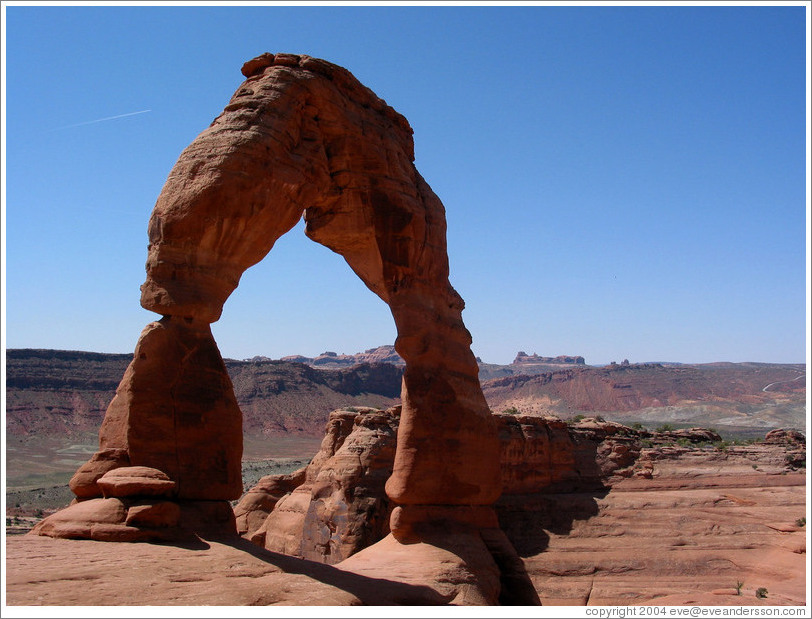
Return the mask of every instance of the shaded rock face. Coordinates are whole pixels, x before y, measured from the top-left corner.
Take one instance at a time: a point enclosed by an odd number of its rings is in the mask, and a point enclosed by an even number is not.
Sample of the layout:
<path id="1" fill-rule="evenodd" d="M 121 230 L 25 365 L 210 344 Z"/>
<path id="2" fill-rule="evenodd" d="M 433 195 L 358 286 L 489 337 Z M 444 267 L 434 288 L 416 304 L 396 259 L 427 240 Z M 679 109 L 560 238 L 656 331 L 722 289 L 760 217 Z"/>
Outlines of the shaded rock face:
<path id="1" fill-rule="evenodd" d="M 769 444 L 787 444 L 805 448 L 805 435 L 795 430 L 777 429 L 769 432 L 765 438 L 765 442 Z"/>
<path id="2" fill-rule="evenodd" d="M 497 429 L 479 385 L 477 363 L 470 349 L 471 338 L 460 317 L 465 304 L 450 284 L 444 206 L 415 168 L 412 131 L 407 121 L 341 67 L 308 56 L 263 54 L 243 65 L 244 81 L 220 116 L 184 150 L 169 175 L 150 217 L 146 281 L 141 288 L 141 306 L 164 317 L 146 327 L 100 430 L 100 451 L 118 458 L 94 457 L 73 481 L 78 495 L 87 499 L 103 496 L 97 480 L 119 462 L 158 469 L 175 483 L 178 500 L 226 500 L 240 496 L 241 419 L 231 383 L 210 330 L 244 271 L 270 252 L 276 240 L 304 217 L 308 237 L 340 254 L 368 287 L 390 306 L 398 333 L 395 348 L 405 364 L 401 393 L 402 408 L 392 471 L 386 483 L 386 495 L 399 505 L 490 506 L 501 493 Z M 310 480 L 326 511 L 343 509 L 347 501 L 329 479 Z M 327 549 L 339 543 L 323 534 L 320 538 Z"/>

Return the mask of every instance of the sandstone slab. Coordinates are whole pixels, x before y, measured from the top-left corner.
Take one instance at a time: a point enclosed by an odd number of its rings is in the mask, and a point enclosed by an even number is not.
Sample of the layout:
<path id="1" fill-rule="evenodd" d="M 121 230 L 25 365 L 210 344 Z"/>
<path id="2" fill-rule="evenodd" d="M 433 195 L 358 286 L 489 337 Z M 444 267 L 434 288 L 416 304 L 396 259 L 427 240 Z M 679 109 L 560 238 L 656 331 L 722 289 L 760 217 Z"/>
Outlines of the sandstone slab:
<path id="1" fill-rule="evenodd" d="M 116 497 L 145 496 L 172 497 L 175 493 L 177 484 L 161 471 L 150 467 L 137 466 L 135 467 L 122 467 L 111 470 L 98 479 L 97 483 L 105 498 Z"/>

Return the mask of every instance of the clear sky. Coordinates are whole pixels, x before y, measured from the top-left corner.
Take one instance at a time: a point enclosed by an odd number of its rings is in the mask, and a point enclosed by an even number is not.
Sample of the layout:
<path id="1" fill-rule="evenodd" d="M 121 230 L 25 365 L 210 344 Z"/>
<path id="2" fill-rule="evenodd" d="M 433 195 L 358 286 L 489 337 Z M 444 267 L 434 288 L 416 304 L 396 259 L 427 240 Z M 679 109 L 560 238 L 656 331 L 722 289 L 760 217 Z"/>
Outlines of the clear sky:
<path id="1" fill-rule="evenodd" d="M 242 80 L 242 62 L 267 51 L 309 54 L 342 65 L 407 118 L 414 129 L 416 166 L 446 206 L 452 283 L 467 302 L 463 317 L 474 338 L 473 351 L 486 362 L 510 363 L 518 350 L 545 355 L 583 355 L 591 365 L 623 360 L 699 362 L 730 361 L 803 362 L 807 355 L 807 86 L 806 77 L 808 15 L 804 6 L 449 6 L 17 6 L 5 4 L 5 254 L 6 346 L 130 353 L 143 327 L 157 316 L 139 307 L 150 211 L 178 154 L 218 115 Z M 364 287 L 339 256 L 306 239 L 300 226 L 281 239 L 263 262 L 247 271 L 213 330 L 225 358 L 355 352 L 395 341 L 395 330 L 387 306 Z"/>

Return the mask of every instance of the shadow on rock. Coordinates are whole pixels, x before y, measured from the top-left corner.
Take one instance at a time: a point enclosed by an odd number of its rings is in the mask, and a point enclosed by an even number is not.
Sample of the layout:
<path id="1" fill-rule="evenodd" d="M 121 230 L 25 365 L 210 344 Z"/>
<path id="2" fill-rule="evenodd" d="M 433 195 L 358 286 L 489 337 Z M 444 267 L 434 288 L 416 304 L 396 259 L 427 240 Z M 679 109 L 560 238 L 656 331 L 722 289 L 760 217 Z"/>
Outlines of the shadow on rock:
<path id="1" fill-rule="evenodd" d="M 354 595 L 363 605 L 447 605 L 454 596 L 445 596 L 427 586 L 410 584 L 379 578 L 373 578 L 342 570 L 336 567 L 318 562 L 297 558 L 263 549 L 248 541 L 238 537 L 217 539 L 217 541 L 243 551 L 290 574 L 301 574 Z"/>
<path id="2" fill-rule="evenodd" d="M 557 535 L 567 535 L 572 531 L 575 521 L 588 519 L 600 513 L 597 499 L 605 497 L 610 488 L 604 487 L 600 489 L 580 492 L 542 493 L 523 495 L 504 495 L 495 506 L 500 526 L 520 557 L 535 556 L 548 548 L 551 533 Z"/>

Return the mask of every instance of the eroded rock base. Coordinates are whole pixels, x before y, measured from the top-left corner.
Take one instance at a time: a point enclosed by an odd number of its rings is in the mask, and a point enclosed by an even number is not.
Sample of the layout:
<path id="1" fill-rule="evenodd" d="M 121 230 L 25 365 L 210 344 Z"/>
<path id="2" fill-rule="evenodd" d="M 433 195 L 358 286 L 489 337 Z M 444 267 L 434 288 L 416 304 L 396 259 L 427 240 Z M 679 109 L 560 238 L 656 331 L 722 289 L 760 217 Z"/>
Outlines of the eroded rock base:
<path id="1" fill-rule="evenodd" d="M 41 521 L 28 534 L 76 540 L 81 539 L 112 542 L 181 542 L 196 541 L 199 537 L 212 538 L 235 537 L 236 533 L 235 519 L 230 504 L 226 501 L 170 501 L 165 499 L 140 497 L 122 498 L 111 497 L 77 502 Z"/>

